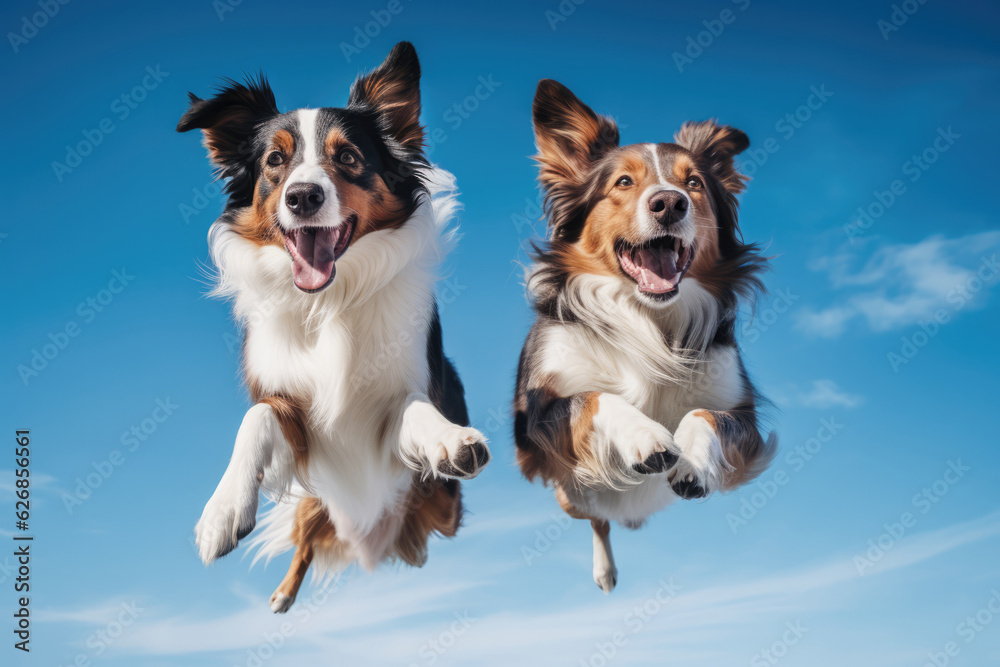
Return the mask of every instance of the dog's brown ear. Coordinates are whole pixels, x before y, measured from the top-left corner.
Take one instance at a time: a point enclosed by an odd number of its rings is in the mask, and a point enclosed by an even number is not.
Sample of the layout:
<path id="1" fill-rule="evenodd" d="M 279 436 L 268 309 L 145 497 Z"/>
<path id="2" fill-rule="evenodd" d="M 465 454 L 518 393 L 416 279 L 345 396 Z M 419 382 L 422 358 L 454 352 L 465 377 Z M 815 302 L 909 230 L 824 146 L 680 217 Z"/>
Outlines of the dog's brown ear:
<path id="1" fill-rule="evenodd" d="M 539 82 L 533 102 L 533 122 L 538 154 L 536 158 L 540 165 L 540 180 L 545 188 L 550 189 L 563 185 L 579 185 L 584 179 L 591 163 L 609 149 L 618 146 L 619 138 L 618 127 L 612 119 L 597 115 L 565 86 L 551 79 L 545 79 Z"/>
<path id="2" fill-rule="evenodd" d="M 713 120 L 707 121 L 685 123 L 675 135 L 675 143 L 689 150 L 702 165 L 706 169 L 715 176 L 730 193 L 738 194 L 744 191 L 746 182 L 749 178 L 741 174 L 735 168 L 733 157 L 745 150 L 751 145 L 746 133 L 732 127 L 719 125 Z"/>
<path id="3" fill-rule="evenodd" d="M 421 103 L 419 84 L 421 72 L 416 50 L 411 43 L 403 41 L 394 46 L 383 63 L 369 74 L 359 77 L 352 86 L 349 98 L 349 105 L 367 107 L 377 112 L 383 120 L 388 134 L 408 150 L 417 151 L 422 149 L 425 131 L 419 122 Z"/>
<path id="4" fill-rule="evenodd" d="M 253 134 L 259 124 L 279 114 L 273 92 L 262 74 L 255 78 L 248 76 L 244 84 L 227 78 L 214 97 L 205 100 L 189 92 L 189 107 L 180 119 L 176 128 L 177 132 L 186 132 L 193 129 L 201 129 L 210 160 L 217 166 L 219 177 L 229 179 L 226 189 L 232 196 L 231 202 L 242 206 L 250 202 L 254 184 L 254 165 L 255 157 L 252 144 Z"/>

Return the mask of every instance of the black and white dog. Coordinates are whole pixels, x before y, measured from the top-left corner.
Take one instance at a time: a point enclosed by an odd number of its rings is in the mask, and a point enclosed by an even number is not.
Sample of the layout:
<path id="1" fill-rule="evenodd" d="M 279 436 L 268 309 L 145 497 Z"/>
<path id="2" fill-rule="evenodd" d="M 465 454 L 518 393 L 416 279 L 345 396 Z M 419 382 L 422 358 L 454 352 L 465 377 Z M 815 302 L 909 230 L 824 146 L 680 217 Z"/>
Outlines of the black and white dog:
<path id="1" fill-rule="evenodd" d="M 732 158 L 750 145 L 744 132 L 712 122 L 686 123 L 671 142 L 619 146 L 619 131 L 613 120 L 599 116 L 559 83 L 546 79 L 538 85 L 532 114 L 551 239 L 539 251 L 527 284 L 538 316 L 520 358 L 515 399 L 515 436 L 522 473 L 552 484 L 562 508 L 573 517 L 590 520 L 594 531 L 594 581 L 607 593 L 618 581 L 609 539 L 610 520 L 634 529 L 677 497 L 696 498 L 745 483 L 765 469 L 776 451 L 776 437 L 762 439 L 756 412 L 761 401 L 744 368 L 734 333 L 739 299 L 750 298 L 763 288 L 757 274 L 766 265 L 754 245 L 742 243 L 738 229 L 736 195 L 743 191 L 746 179 L 735 170 Z"/>
<path id="2" fill-rule="evenodd" d="M 275 613 L 289 609 L 310 564 L 333 571 L 357 560 L 369 570 L 385 558 L 397 558 L 416 566 L 424 564 L 430 532 L 454 536 L 463 516 L 459 480 L 474 478 L 490 458 L 483 434 L 469 426 L 463 387 L 451 362 L 444 356 L 434 291 L 438 266 L 456 238 L 450 224 L 457 207 L 453 176 L 429 165 L 423 152 L 424 133 L 420 123 L 419 63 L 413 46 L 399 43 L 380 67 L 353 83 L 346 108 L 299 109 L 281 114 L 264 78 L 242 84 L 230 81 L 213 99 L 192 98 L 177 130 L 202 129 L 210 158 L 227 182 L 228 204 L 208 235 L 219 278 L 215 294 L 232 299 L 235 318 L 244 326 L 243 369 L 254 405 L 247 413 L 237 435 L 232 460 L 195 528 L 197 545 L 206 564 L 230 552 L 255 526 L 259 492 L 263 489 L 278 499 L 256 541 L 265 557 L 296 547 L 291 569 L 270 600 Z"/>

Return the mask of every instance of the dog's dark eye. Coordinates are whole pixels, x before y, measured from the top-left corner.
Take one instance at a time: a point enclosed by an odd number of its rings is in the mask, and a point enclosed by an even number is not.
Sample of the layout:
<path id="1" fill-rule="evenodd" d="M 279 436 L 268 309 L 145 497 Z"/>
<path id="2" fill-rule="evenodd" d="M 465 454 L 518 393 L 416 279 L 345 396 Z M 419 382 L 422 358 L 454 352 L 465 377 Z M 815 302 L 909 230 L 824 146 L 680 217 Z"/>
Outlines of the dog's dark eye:
<path id="1" fill-rule="evenodd" d="M 281 165 L 284 161 L 284 155 L 279 151 L 273 151 L 268 155 L 267 160 L 267 164 L 272 166 L 276 166 Z"/>
<path id="2" fill-rule="evenodd" d="M 357 156 L 354 151 L 349 149 L 345 149 L 339 153 L 338 158 L 339 162 L 345 165 L 351 165 L 355 164 L 358 160 Z"/>
<path id="3" fill-rule="evenodd" d="M 687 183 L 687 187 L 691 189 L 698 189 L 702 187 L 703 183 L 701 179 L 693 176 L 688 179 Z"/>
<path id="4" fill-rule="evenodd" d="M 621 187 L 628 187 L 634 185 L 634 181 L 629 176 L 625 175 L 620 177 L 616 182 L 616 186 Z"/>

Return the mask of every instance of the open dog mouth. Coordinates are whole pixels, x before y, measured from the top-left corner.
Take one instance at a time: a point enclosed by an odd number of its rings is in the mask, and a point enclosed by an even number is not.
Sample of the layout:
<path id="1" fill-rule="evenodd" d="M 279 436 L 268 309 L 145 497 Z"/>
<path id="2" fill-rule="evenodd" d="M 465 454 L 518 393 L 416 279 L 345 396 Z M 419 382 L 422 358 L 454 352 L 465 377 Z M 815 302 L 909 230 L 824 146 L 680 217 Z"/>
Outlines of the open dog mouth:
<path id="1" fill-rule="evenodd" d="M 669 236 L 663 236 L 639 245 L 633 245 L 621 240 L 615 245 L 621 269 L 637 283 L 639 291 L 651 295 L 666 295 L 675 293 L 695 254 L 690 246 L 684 246 L 680 238 Z"/>
<path id="2" fill-rule="evenodd" d="M 351 215 L 337 227 L 299 227 L 288 231 L 282 230 L 286 247 L 292 258 L 293 283 L 303 292 L 318 292 L 331 283 L 336 273 L 335 263 L 345 252 L 353 236 L 356 224 L 356 215 Z"/>

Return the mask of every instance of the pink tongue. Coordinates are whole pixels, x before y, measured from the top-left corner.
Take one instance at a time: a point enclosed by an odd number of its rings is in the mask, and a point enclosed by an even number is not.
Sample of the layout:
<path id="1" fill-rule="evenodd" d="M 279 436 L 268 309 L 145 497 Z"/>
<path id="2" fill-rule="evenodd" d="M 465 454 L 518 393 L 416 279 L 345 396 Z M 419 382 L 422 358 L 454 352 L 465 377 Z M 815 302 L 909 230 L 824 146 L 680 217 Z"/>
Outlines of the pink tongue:
<path id="1" fill-rule="evenodd" d="M 677 255 L 673 251 L 665 250 L 642 249 L 635 253 L 634 258 L 636 273 L 632 275 L 637 281 L 640 291 L 659 293 L 669 292 L 676 287 L 679 272 L 676 265 Z"/>
<path id="2" fill-rule="evenodd" d="M 335 273 L 335 249 L 340 233 L 340 228 L 318 228 L 308 231 L 301 228 L 285 236 L 286 246 L 291 254 L 293 261 L 292 267 L 294 284 L 302 290 L 311 291 L 317 290 L 329 283 Z"/>

